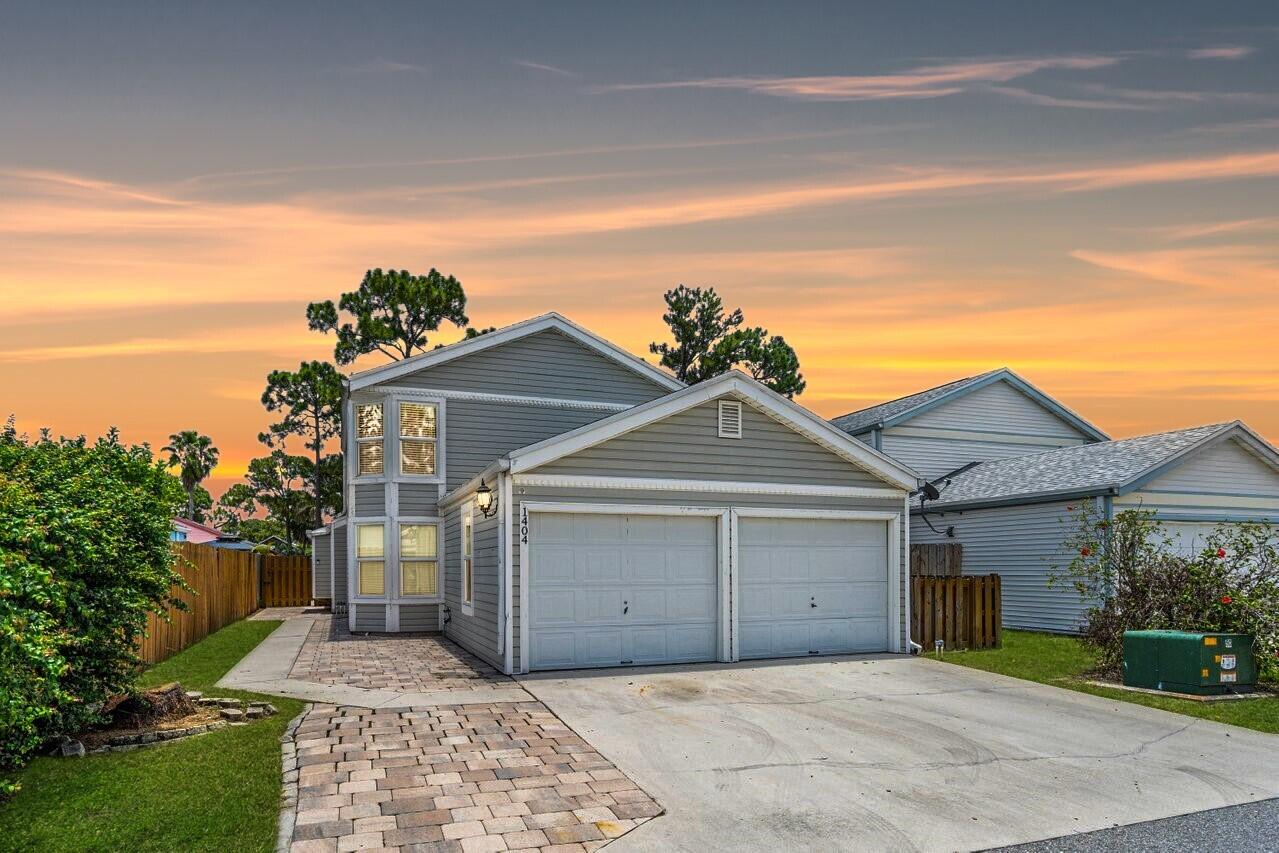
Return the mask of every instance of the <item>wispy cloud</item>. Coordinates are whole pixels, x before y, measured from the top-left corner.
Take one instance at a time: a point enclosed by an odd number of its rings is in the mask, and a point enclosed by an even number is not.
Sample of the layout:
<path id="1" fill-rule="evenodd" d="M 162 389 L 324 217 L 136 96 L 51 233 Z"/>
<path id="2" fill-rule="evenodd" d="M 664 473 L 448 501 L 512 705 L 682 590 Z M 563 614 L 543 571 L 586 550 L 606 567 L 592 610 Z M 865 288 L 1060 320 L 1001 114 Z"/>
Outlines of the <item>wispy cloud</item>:
<path id="1" fill-rule="evenodd" d="M 1254 131 L 1279 129 L 1279 117 L 1266 119 L 1248 120 L 1207 125 L 1192 128 L 1190 132 L 1219 134 L 1234 133 L 1245 133 Z"/>
<path id="2" fill-rule="evenodd" d="M 1163 226 L 1147 229 L 1150 232 L 1170 240 L 1185 240 L 1248 232 L 1266 232 L 1279 230 L 1279 217 L 1258 217 L 1254 218 L 1215 222 L 1197 223 L 1174 226 Z"/>
<path id="3" fill-rule="evenodd" d="M 1165 282 L 1180 284 L 1215 293 L 1269 295 L 1273 293 L 1274 283 L 1279 276 L 1279 261 L 1273 252 L 1261 247 L 1244 245 L 1150 251 L 1112 252 L 1077 250 L 1071 253 L 1077 259 L 1101 268 Z"/>
<path id="4" fill-rule="evenodd" d="M 1245 58 L 1255 52 L 1255 48 L 1250 46 L 1234 45 L 1217 45 L 1190 50 L 1186 53 L 1191 59 L 1237 60 Z"/>
<path id="5" fill-rule="evenodd" d="M 778 97 L 817 101 L 850 101 L 896 99 L 920 99 L 944 97 L 966 91 L 975 84 L 1007 82 L 1045 70 L 1067 70 L 1084 71 L 1113 66 L 1122 60 L 1117 56 L 1057 56 L 1033 58 L 980 59 L 920 67 L 897 73 L 878 75 L 836 75 L 781 77 L 749 76 L 716 77 L 662 82 L 616 84 L 597 87 L 597 91 L 612 92 L 675 89 L 719 89 L 738 90 Z"/>
<path id="6" fill-rule="evenodd" d="M 512 64 L 529 69 L 564 77 L 578 77 L 576 73 L 553 65 L 525 60 L 519 59 L 511 60 Z"/>
<path id="7" fill-rule="evenodd" d="M 1219 102 L 1244 103 L 1279 103 L 1279 95 L 1272 92 L 1246 92 L 1148 89 L 1116 87 L 1098 84 L 1089 84 L 1080 87 L 1084 90 L 1103 96 L 1141 101 L 1167 103 L 1184 103 L 1197 104 Z"/>
<path id="8" fill-rule="evenodd" d="M 1041 106 L 1078 109 L 1128 111 L 1152 111 L 1160 108 L 1154 105 L 1118 100 L 1059 97 L 1035 92 L 1017 87 L 991 86 L 986 90 L 1023 102 Z"/>
<path id="9" fill-rule="evenodd" d="M 28 363 L 93 358 L 174 354 L 218 354 L 246 352 L 290 353 L 315 343 L 315 335 L 299 329 L 300 323 L 282 327 L 254 329 L 255 335 L 229 335 L 223 332 L 207 333 L 193 336 L 165 338 L 136 338 L 101 343 L 53 345 L 0 350 L 0 363 Z"/>
<path id="10" fill-rule="evenodd" d="M 421 65 L 378 58 L 357 65 L 342 67 L 341 72 L 349 74 L 427 74 L 429 69 Z"/>

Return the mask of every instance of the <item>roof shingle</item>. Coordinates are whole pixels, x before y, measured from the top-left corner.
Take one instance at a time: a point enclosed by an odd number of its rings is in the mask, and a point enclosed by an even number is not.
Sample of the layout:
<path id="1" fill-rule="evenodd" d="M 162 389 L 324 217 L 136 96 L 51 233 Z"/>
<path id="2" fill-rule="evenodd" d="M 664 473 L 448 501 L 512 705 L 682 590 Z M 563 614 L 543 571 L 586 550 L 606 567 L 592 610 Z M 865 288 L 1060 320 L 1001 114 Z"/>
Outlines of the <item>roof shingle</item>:
<path id="1" fill-rule="evenodd" d="M 951 393 L 1003 370 L 1000 369 L 961 379 L 874 406 L 843 415 L 832 419 L 832 423 L 841 429 L 852 434 L 861 432 L 897 415 Z"/>

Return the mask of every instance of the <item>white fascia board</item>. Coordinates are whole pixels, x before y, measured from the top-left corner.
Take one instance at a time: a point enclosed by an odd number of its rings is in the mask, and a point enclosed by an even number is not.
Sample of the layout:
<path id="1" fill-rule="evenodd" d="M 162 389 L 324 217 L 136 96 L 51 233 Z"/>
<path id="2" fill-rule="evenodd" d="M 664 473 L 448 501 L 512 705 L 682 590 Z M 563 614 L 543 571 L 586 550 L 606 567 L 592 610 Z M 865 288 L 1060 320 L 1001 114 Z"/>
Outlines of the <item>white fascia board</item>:
<path id="1" fill-rule="evenodd" d="M 524 472 L 731 393 L 763 413 L 802 434 L 848 461 L 896 487 L 911 490 L 918 486 L 918 477 L 914 471 L 866 445 L 790 400 L 772 391 L 753 379 L 734 371 L 654 400 L 613 416 L 511 452 L 509 456 L 512 474 Z"/>
<path id="2" fill-rule="evenodd" d="M 442 509 L 452 505 L 471 495 L 484 481 L 491 479 L 496 480 L 499 475 L 509 469 L 509 462 L 504 458 L 491 463 L 465 483 L 444 495 L 436 504 Z"/>
<path id="3" fill-rule="evenodd" d="M 460 341 L 433 351 L 353 374 L 348 381 L 352 391 L 395 379 L 414 372 L 441 364 L 546 330 L 556 330 L 666 388 L 673 390 L 685 387 L 682 383 L 659 368 L 630 353 L 571 321 L 558 313 L 550 312 L 477 337 Z"/>
<path id="4" fill-rule="evenodd" d="M 665 491 L 695 493 L 757 494 L 880 499 L 899 501 L 909 493 L 906 489 L 762 482 L 753 482 L 718 480 L 685 480 L 660 478 L 540 474 L 534 473 L 514 475 L 516 485 L 537 486 L 551 488 L 579 488 L 597 490 L 648 491 Z"/>

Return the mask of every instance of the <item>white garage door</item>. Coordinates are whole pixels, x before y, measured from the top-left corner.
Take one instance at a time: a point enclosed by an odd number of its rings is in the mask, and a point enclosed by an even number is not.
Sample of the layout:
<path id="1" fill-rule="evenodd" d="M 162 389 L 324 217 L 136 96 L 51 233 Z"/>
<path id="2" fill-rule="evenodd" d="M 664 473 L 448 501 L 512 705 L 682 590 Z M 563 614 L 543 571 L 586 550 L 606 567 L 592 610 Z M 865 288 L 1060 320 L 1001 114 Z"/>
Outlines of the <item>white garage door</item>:
<path id="1" fill-rule="evenodd" d="M 716 518 L 703 516 L 532 513 L 530 518 L 532 547 L 529 567 L 530 669 L 548 669 L 705 661 L 716 659 L 718 567 Z"/>
<path id="2" fill-rule="evenodd" d="M 888 524 L 882 521 L 741 517 L 738 522 L 739 657 L 759 658 L 888 650 Z"/>

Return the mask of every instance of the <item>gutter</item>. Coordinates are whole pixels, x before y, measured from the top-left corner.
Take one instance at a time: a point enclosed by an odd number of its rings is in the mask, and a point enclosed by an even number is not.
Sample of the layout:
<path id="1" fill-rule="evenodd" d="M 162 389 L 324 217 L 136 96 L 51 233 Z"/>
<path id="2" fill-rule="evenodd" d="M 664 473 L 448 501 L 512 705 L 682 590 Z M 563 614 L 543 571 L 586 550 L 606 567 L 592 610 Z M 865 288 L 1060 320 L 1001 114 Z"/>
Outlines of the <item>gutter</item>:
<path id="1" fill-rule="evenodd" d="M 960 501 L 939 505 L 935 502 L 931 502 L 927 512 L 942 514 L 948 512 L 1021 505 L 1057 502 L 1057 501 L 1101 496 L 1110 497 L 1118 495 L 1121 491 L 1117 485 L 1099 487 L 1068 489 L 1008 496 L 997 498 Z M 919 514 L 923 511 L 917 506 L 912 508 L 912 514 Z"/>

